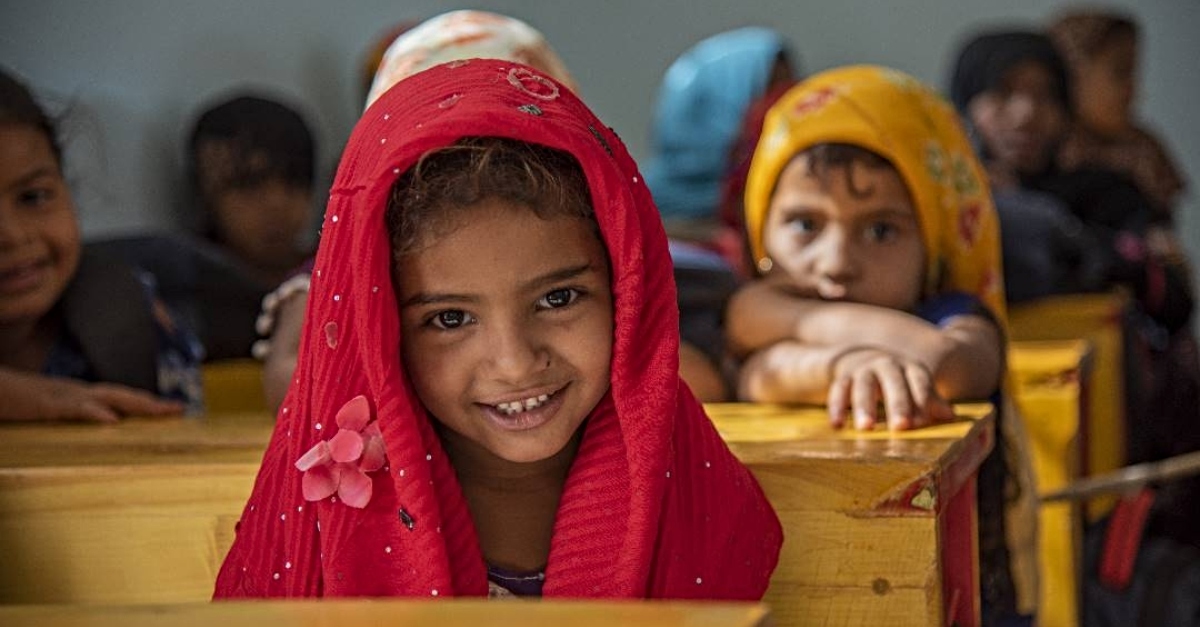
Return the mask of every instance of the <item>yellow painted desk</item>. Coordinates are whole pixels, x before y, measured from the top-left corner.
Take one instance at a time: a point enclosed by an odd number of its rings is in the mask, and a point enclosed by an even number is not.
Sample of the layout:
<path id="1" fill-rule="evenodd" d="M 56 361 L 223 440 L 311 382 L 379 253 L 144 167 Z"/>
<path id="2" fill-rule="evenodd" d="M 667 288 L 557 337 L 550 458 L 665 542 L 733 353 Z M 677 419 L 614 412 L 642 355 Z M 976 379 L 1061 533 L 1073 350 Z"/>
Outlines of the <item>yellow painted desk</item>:
<path id="1" fill-rule="evenodd" d="M 267 406 L 263 384 L 263 364 L 256 359 L 245 358 L 214 361 L 203 364 L 201 369 L 203 386 L 205 391 L 206 413 L 217 414 L 243 412 L 266 412 Z"/>
<path id="2" fill-rule="evenodd" d="M 1015 341 L 1073 340 L 1082 339 L 1088 342 L 1092 350 L 1092 373 L 1086 401 L 1089 422 L 1080 433 L 1084 454 L 1081 471 L 1086 476 L 1113 471 L 1125 465 L 1125 426 L 1124 353 L 1121 320 L 1130 302 L 1125 294 L 1119 291 L 1110 293 L 1057 296 L 1009 308 L 1010 336 Z M 1094 520 L 1111 509 L 1116 500 L 1107 498 L 1093 501 L 1087 505 L 1088 516 Z"/>
<path id="3" fill-rule="evenodd" d="M 233 538 L 233 528 L 248 495 L 273 423 L 264 413 L 204 418 L 133 419 L 114 425 L 67 424 L 47 425 L 6 425 L 0 429 L 0 578 L 0 603 L 175 603 L 208 599 L 220 564 Z"/>
<path id="4" fill-rule="evenodd" d="M 897 435 L 830 430 L 823 410 L 740 405 L 710 405 L 711 415 L 737 455 L 753 469 L 780 514 L 788 540 L 768 596 L 778 625 L 942 625 L 951 613 L 964 625 L 976 624 L 973 473 L 993 442 L 989 406 L 962 406 L 963 421 Z M 183 603 L 207 599 L 256 471 L 273 422 L 263 413 L 191 419 L 131 420 L 112 426 L 78 425 L 0 427 L 0 547 L 6 563 L 0 571 L 0 603 Z"/>
<path id="5" fill-rule="evenodd" d="M 1060 489 L 1081 476 L 1082 443 L 1079 435 L 1087 427 L 1086 396 L 1090 383 L 1092 353 L 1086 340 L 1013 342 L 1009 351 L 1009 365 L 1014 388 L 1012 392 L 1025 423 L 1030 441 L 1030 455 L 1039 492 L 1044 493 Z M 1039 624 L 1048 627 L 1072 627 L 1080 624 L 1083 515 L 1077 502 L 1043 503 L 1039 508 L 1040 597 L 1038 611 Z"/>
<path id="6" fill-rule="evenodd" d="M 397 625 L 453 627 L 556 627 L 566 625 L 573 627 L 611 627 L 625 625 L 652 627 L 766 627 L 769 623 L 769 610 L 762 604 L 744 603 L 609 602 L 586 601 L 498 602 L 457 600 L 426 601 L 360 600 L 228 602 L 149 606 L 0 606 L 0 623 L 9 627 L 179 627 L 259 627 L 265 625 L 285 625 L 299 627 L 373 627 L 377 625 Z"/>
<path id="7" fill-rule="evenodd" d="M 749 404 L 712 404 L 705 407 L 735 454 L 752 470 L 777 511 L 786 532 L 781 561 L 765 598 L 779 625 L 978 625 L 978 570 L 976 540 L 975 472 L 993 445 L 991 405 L 958 406 L 961 421 L 903 433 L 838 431 L 830 429 L 825 409 L 795 409 Z"/>

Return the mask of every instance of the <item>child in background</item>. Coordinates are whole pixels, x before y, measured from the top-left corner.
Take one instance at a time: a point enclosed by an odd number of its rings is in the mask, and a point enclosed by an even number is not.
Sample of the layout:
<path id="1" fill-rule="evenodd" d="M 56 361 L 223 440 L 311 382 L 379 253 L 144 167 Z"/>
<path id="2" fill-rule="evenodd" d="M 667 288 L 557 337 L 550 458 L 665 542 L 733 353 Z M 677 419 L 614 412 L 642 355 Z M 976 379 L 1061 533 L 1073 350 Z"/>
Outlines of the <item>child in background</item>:
<path id="1" fill-rule="evenodd" d="M 1104 167 L 1129 176 L 1153 203 L 1156 221 L 1169 224 L 1185 185 L 1181 174 L 1159 139 L 1140 126 L 1135 119 L 1134 106 L 1136 100 L 1139 30 L 1132 16 L 1107 11 L 1085 10 L 1068 12 L 1055 21 L 1049 32 L 1066 63 L 1071 76 L 1075 123 L 1059 154 L 1060 165 L 1069 171 L 1084 166 Z"/>
<path id="2" fill-rule="evenodd" d="M 194 339 L 174 322 L 153 293 L 152 280 L 113 259 L 82 250 L 73 202 L 64 178 L 59 145 L 54 126 L 27 88 L 6 72 L 0 71 L 0 399 L 0 420 L 36 420 L 73 419 L 112 422 L 123 416 L 176 414 L 201 401 L 197 365 L 201 355 Z"/>
<path id="3" fill-rule="evenodd" d="M 746 357 L 739 384 L 743 401 L 827 403 L 833 424 L 868 430 L 883 422 L 893 429 L 908 429 L 953 417 L 948 401 L 998 398 L 1005 372 L 1005 314 L 996 217 L 986 180 L 952 108 L 913 78 L 886 68 L 859 66 L 829 71 L 810 78 L 791 90 L 768 113 L 749 174 L 745 202 L 748 237 L 761 277 L 734 294 L 727 317 L 732 350 Z M 1033 606 L 1031 598 L 1018 605 L 1005 538 L 1004 496 L 1012 477 L 1009 468 L 1023 443 L 1014 415 L 999 419 L 997 446 L 979 471 L 983 615 L 990 621 Z"/>
<path id="4" fill-rule="evenodd" d="M 225 249 L 268 284 L 277 284 L 305 259 L 308 253 L 305 235 L 311 219 L 314 184 L 315 147 L 311 130 L 299 113 L 278 102 L 254 96 L 239 96 L 219 102 L 200 115 L 192 131 L 188 146 L 189 175 L 202 206 L 207 237 Z"/>
<path id="5" fill-rule="evenodd" d="M 782 541 L 779 523 L 750 473 L 732 456 L 678 375 L 677 320 L 666 239 L 652 200 L 623 144 L 563 85 L 519 63 L 477 59 L 445 64 L 401 81 L 364 112 L 342 160 L 325 217 L 296 373 L 235 541 L 217 580 L 216 597 L 532 595 L 582 597 L 758 599 L 764 593 Z"/>
<path id="6" fill-rule="evenodd" d="M 708 402 L 727 400 L 730 395 L 728 364 L 724 353 L 723 310 L 739 282 L 737 270 L 740 260 L 738 239 L 717 220 L 720 190 L 730 156 L 730 150 L 748 107 L 759 97 L 779 84 L 793 82 L 794 66 L 784 38 L 774 30 L 758 27 L 745 27 L 713 35 L 691 47 L 668 67 L 658 92 L 652 128 L 652 156 L 646 168 L 646 180 L 660 210 L 669 237 L 678 293 L 685 376 L 701 400 Z"/>
<path id="7" fill-rule="evenodd" d="M 1064 170 L 1055 158 L 1070 129 L 1072 106 L 1069 74 L 1052 41 L 1044 34 L 1025 31 L 992 31 L 974 35 L 957 55 L 951 88 L 952 97 L 978 135 L 982 156 L 988 161 L 994 187 L 1016 186 L 1052 195 L 1061 202 L 1099 242 L 1106 255 L 1105 286 L 1125 286 L 1133 297 L 1133 304 L 1122 317 L 1124 340 L 1126 461 L 1134 463 L 1164 459 L 1200 449 L 1200 360 L 1190 326 L 1195 299 L 1184 259 L 1153 245 L 1156 220 L 1153 204 L 1132 182 L 1114 171 L 1093 165 Z M 1200 548 L 1200 478 L 1194 477 L 1165 485 L 1156 497 L 1154 514 L 1148 518 L 1147 534 L 1167 536 Z"/>

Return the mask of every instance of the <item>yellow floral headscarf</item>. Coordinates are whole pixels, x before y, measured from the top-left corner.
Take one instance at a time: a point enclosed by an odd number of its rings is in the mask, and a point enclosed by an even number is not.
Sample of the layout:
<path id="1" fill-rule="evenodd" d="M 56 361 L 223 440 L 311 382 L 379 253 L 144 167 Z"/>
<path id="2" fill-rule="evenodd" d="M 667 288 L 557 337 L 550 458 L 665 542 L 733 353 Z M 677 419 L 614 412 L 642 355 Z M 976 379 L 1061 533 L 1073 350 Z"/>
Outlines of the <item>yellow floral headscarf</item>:
<path id="1" fill-rule="evenodd" d="M 870 150 L 892 162 L 903 178 L 915 204 L 926 250 L 926 295 L 957 290 L 977 296 L 1002 323 L 1006 318 L 1000 256 L 998 219 L 984 172 L 953 108 L 926 86 L 905 73 L 883 67 L 851 66 L 819 73 L 795 86 L 768 112 L 749 173 L 745 199 L 746 226 L 752 254 L 760 268 L 770 267 L 763 244 L 769 204 L 779 177 L 792 158 L 805 149 L 821 143 L 846 143 Z"/>

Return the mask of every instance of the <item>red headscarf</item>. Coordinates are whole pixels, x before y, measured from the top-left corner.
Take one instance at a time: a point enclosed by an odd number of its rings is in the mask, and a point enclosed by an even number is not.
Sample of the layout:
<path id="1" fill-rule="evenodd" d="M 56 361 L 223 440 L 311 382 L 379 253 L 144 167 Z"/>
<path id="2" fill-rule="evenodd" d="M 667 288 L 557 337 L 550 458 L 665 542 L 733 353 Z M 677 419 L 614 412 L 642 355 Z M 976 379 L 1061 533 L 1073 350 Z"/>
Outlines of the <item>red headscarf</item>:
<path id="1" fill-rule="evenodd" d="M 546 596 L 573 597 L 760 599 L 776 563 L 782 539 L 780 524 L 751 474 L 734 458 L 678 375 L 678 321 L 667 243 L 657 211 L 635 165 L 621 141 L 568 90 L 546 76 L 514 63 L 479 59 L 443 65 L 401 81 L 363 114 L 344 153 L 326 212 L 296 373 L 231 550 L 216 581 L 216 597 L 486 595 L 486 567 L 462 492 L 428 416 L 402 367 L 398 311 L 391 287 L 392 255 L 383 216 L 393 182 L 424 153 L 471 135 L 506 137 L 568 151 L 579 161 L 588 180 L 595 212 L 611 262 L 615 326 L 610 391 L 590 415 L 557 512 L 543 592 Z M 386 465 L 370 474 L 373 497 L 359 510 L 335 498 L 305 502 L 295 462 L 315 445 L 338 431 L 334 417 L 348 401 L 365 395 L 386 446 Z"/>

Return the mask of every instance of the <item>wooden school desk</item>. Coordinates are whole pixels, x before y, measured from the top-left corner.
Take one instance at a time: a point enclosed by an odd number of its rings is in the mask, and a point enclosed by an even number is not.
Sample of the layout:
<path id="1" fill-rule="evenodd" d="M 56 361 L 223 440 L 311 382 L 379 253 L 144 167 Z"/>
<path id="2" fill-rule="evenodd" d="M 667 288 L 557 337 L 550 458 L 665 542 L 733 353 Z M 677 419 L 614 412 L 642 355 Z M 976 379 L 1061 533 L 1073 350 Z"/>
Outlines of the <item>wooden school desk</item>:
<path id="1" fill-rule="evenodd" d="M 765 627 L 770 623 L 768 609 L 760 604 L 746 603 L 550 601 L 527 602 L 519 601 L 491 602 L 480 600 L 443 600 L 435 602 L 407 600 L 364 600 L 225 602 L 154 606 L 0 606 L 0 623 L 9 627 L 172 627 L 258 627 L 264 625 L 285 625 L 299 627 L 373 627 L 377 625 L 437 625 L 441 627 L 555 627 L 613 627 L 627 625 L 650 627 Z"/>
<path id="2" fill-rule="evenodd" d="M 1125 465 L 1125 426 L 1124 354 L 1122 320 L 1130 299 L 1124 292 L 1055 296 L 1009 308 L 1010 335 L 1013 342 L 1082 339 L 1088 341 L 1092 351 L 1092 374 L 1086 400 L 1089 416 L 1088 428 L 1081 432 L 1084 454 L 1081 471 L 1085 477 L 1112 471 Z M 1087 503 L 1086 514 L 1093 520 L 1108 512 L 1115 502 L 1115 498 L 1099 498 Z"/>
<path id="3" fill-rule="evenodd" d="M 833 431 L 824 408 L 799 409 L 750 404 L 709 404 L 706 409 L 732 450 L 754 473 L 778 513 L 786 534 L 780 562 L 764 600 L 771 608 L 777 625 L 834 626 L 979 625 L 975 474 L 994 442 L 991 405 L 956 406 L 960 421 L 901 433 Z"/>
<path id="4" fill-rule="evenodd" d="M 1030 442 L 1030 455 L 1038 491 L 1043 494 L 1060 489 L 1080 478 L 1083 453 L 1082 433 L 1086 432 L 1089 422 L 1086 399 L 1090 384 L 1092 354 L 1089 344 L 1082 340 L 1054 342 L 1012 342 L 1009 351 L 1009 365 L 1015 401 L 1023 417 Z M 1038 512 L 1038 535 L 1040 591 L 1037 615 L 1039 624 L 1048 627 L 1075 627 L 1081 620 L 1082 545 L 1083 523 L 1082 509 L 1076 501 L 1040 504 Z"/>
<path id="5" fill-rule="evenodd" d="M 972 625 L 976 605 L 973 473 L 992 443 L 990 406 L 962 406 L 963 421 L 903 434 L 836 432 L 828 427 L 824 410 L 714 404 L 709 411 L 736 453 L 755 471 L 785 523 L 785 552 L 768 595 L 778 625 L 943 625 L 942 617 L 952 613 L 962 625 Z M 254 477 L 273 422 L 264 414 L 210 416 L 203 419 L 133 419 L 114 426 L 78 425 L 6 426 L 0 430 L 0 548 L 7 560 L 0 574 L 0 603 L 177 603 L 207 600 Z"/>
<path id="6" fill-rule="evenodd" d="M 274 421 L 265 414 L 233 414 L 199 418 L 130 419 L 114 425 L 72 424 L 0 426 L 0 585 L 0 603 L 171 603 L 206 600 L 211 596 L 213 581 L 233 538 L 233 527 L 249 494 Z"/>

